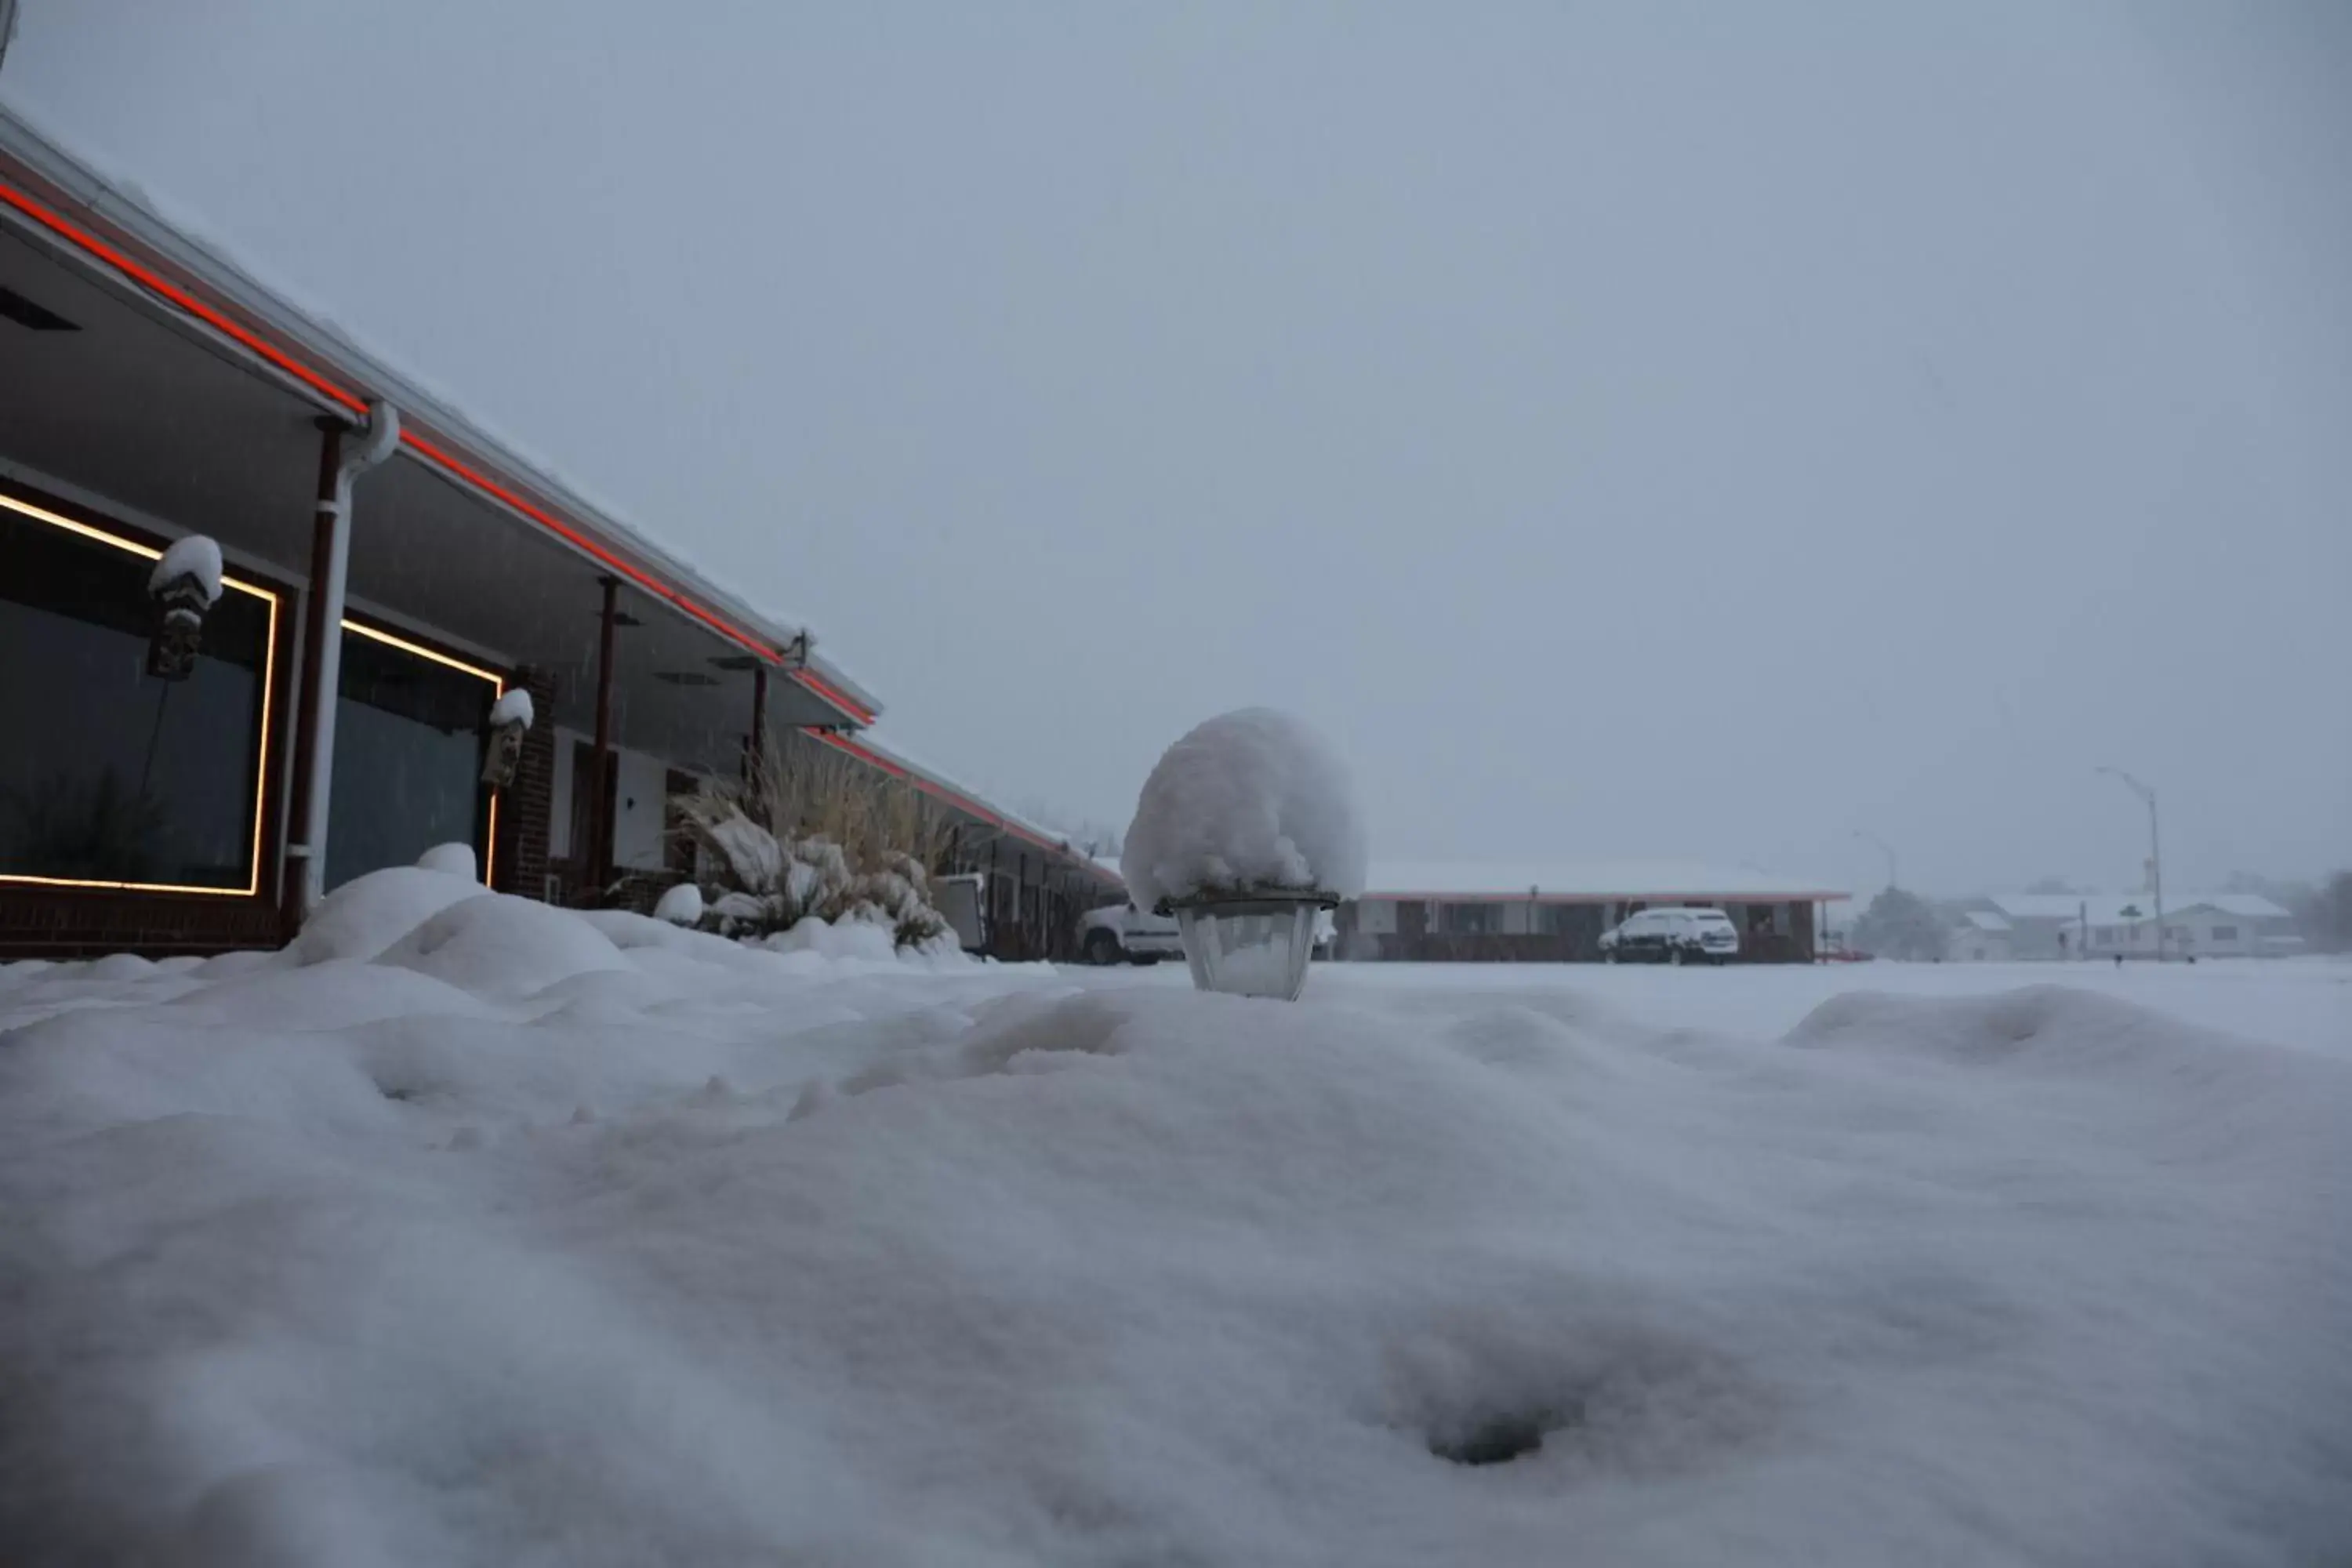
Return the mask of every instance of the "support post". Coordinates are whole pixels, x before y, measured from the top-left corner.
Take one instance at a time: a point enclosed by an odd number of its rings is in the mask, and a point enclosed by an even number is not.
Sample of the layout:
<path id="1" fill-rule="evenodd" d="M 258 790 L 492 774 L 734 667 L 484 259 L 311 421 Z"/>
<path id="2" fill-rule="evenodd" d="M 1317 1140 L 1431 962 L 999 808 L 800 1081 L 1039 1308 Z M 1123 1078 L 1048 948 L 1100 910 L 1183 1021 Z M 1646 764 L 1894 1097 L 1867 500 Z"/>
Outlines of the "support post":
<path id="1" fill-rule="evenodd" d="M 582 859 L 589 883 L 585 898 L 590 907 L 599 906 L 611 878 L 613 823 L 612 758 L 612 701 L 620 580 L 608 574 L 600 579 L 603 593 L 594 716 L 591 837 Z"/>
<path id="2" fill-rule="evenodd" d="M 761 790 L 766 755 L 766 721 L 769 690 L 769 671 L 765 662 L 753 665 L 753 705 L 750 735 L 751 759 L 750 794 L 756 799 Z"/>
<path id="3" fill-rule="evenodd" d="M 2157 794 L 2153 788 L 2125 771 L 2110 766 L 2101 766 L 2096 772 L 2114 775 L 2143 801 L 2148 812 L 2150 837 L 2149 874 L 2156 915 L 2156 960 L 2164 962 L 2166 937 L 2164 919 Z"/>
<path id="4" fill-rule="evenodd" d="M 280 912 L 289 941 L 304 912 L 309 858 L 300 842 L 310 822 L 322 650 L 330 634 L 321 589 L 332 548 L 336 487 L 344 424 L 339 419 L 322 416 L 316 423 L 321 436 L 309 585 L 303 596 L 304 622 L 291 763 L 289 804 L 286 820 L 288 849 L 280 869 Z"/>
<path id="5" fill-rule="evenodd" d="M 1001 957 L 998 946 L 1000 893 L 999 845 L 1001 835 L 992 835 L 989 843 L 989 857 L 987 880 L 987 904 L 990 913 L 990 955 Z"/>
<path id="6" fill-rule="evenodd" d="M 313 574 L 310 587 L 310 623 L 318 634 L 306 655 L 305 720 L 312 734 L 298 841 L 289 845 L 288 855 L 301 858 L 301 911 L 306 917 L 324 897 L 340 677 L 341 638 L 348 571 L 352 502 L 356 478 L 388 458 L 399 444 L 401 426 L 397 410 L 380 399 L 369 403 L 365 444 L 357 451 L 341 456 L 331 469 L 331 482 L 315 508 Z"/>

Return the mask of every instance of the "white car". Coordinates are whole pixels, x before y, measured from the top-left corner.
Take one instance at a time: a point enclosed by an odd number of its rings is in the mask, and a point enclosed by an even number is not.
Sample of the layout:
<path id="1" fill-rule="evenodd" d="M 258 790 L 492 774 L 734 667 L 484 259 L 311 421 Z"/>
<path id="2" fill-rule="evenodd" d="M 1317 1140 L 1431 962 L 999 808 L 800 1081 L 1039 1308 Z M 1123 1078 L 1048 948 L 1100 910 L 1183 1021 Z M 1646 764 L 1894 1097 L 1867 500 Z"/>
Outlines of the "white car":
<path id="1" fill-rule="evenodd" d="M 1173 917 L 1143 912 L 1131 904 L 1101 907 L 1082 916 L 1078 924 L 1080 949 L 1087 963 L 1108 965 L 1124 962 L 1145 966 L 1164 959 L 1180 960 L 1184 957 L 1179 924 Z M 1318 960 L 1331 959 L 1336 950 L 1336 925 L 1328 910 L 1318 911 L 1313 940 L 1312 958 Z"/>
<path id="2" fill-rule="evenodd" d="M 1725 963 L 1738 955 L 1739 941 L 1736 928 L 1720 910 L 1701 908 L 1645 910 L 1602 934 L 1598 942 L 1603 963 L 1650 962 L 1680 965 L 1693 963 Z"/>
<path id="3" fill-rule="evenodd" d="M 1182 959 L 1183 953 L 1178 923 L 1173 917 L 1141 911 L 1132 902 L 1105 906 L 1084 914 L 1077 924 L 1080 950 L 1087 963 L 1104 966 L 1124 962 L 1139 965 L 1155 963 L 1163 959 Z"/>

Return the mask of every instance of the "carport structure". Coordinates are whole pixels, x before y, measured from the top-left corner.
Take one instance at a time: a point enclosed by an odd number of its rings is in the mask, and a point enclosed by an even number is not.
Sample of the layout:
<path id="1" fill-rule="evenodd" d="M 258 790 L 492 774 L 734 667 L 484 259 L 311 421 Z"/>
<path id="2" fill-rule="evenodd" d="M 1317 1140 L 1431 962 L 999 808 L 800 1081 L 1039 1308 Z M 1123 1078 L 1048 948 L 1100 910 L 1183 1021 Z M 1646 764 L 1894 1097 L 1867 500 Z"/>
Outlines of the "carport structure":
<path id="1" fill-rule="evenodd" d="M 814 649 L 808 629 L 746 605 L 516 454 L 429 393 L 160 220 L 0 110 L 0 949 L 54 952 L 131 947 L 194 951 L 282 940 L 311 891 L 451 839 L 471 841 L 496 887 L 537 897 L 587 897 L 611 880 L 624 828 L 614 759 L 625 747 L 686 774 L 731 774 L 768 725 L 849 733 L 873 721 L 879 704 Z M 193 676 L 175 685 L 143 677 L 151 560 L 189 533 L 217 541 L 229 577 Z M 483 726 L 495 698 L 516 686 L 531 692 L 538 715 L 513 782 L 496 790 L 481 782 Z M 571 792 L 581 829 L 551 860 L 550 829 L 560 771 L 592 786 Z M 557 754 L 559 731 L 581 734 L 585 756 Z M 384 460 L 337 483 L 374 444 Z"/>

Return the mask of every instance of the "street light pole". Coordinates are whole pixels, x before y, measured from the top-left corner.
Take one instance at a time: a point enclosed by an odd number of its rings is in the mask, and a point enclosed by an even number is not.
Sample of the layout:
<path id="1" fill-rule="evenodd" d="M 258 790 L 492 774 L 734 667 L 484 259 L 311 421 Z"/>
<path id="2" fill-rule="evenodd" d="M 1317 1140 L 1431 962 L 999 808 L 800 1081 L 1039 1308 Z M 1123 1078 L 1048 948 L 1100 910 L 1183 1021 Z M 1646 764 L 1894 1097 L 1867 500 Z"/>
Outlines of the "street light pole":
<path id="1" fill-rule="evenodd" d="M 1875 845 L 1885 855 L 1887 866 L 1887 887 L 1891 889 L 1898 886 L 1895 851 L 1888 843 L 1875 835 L 1857 828 L 1853 836 Z"/>
<path id="2" fill-rule="evenodd" d="M 2139 796 L 2147 807 L 2149 820 L 2151 879 L 2157 931 L 2156 957 L 2158 963 L 2164 962 L 2166 942 L 2157 795 L 2154 789 L 2123 770 L 2103 765 L 2096 772 L 2116 777 Z"/>

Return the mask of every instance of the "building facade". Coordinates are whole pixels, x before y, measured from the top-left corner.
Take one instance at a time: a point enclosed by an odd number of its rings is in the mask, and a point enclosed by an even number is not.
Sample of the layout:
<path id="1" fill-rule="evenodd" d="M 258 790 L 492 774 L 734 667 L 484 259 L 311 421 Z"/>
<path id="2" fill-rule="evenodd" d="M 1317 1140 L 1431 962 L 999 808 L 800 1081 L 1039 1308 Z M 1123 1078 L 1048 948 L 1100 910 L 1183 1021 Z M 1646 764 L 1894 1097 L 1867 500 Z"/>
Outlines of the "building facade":
<path id="1" fill-rule="evenodd" d="M 2012 929 L 2009 921 L 1998 913 L 1983 910 L 1965 910 L 1948 935 L 1947 956 L 1955 962 L 2002 962 L 2013 957 L 2011 943 Z"/>
<path id="2" fill-rule="evenodd" d="M 2158 954 L 2156 907 L 2153 894 L 2000 894 L 1974 902 L 1987 907 L 2011 926 L 2013 956 L 2023 958 L 2154 959 Z M 2191 893 L 2168 896 L 2164 912 L 2166 957 L 2278 957 L 2298 952 L 2305 947 L 2291 913 L 2269 899 L 2251 894 Z"/>
<path id="3" fill-rule="evenodd" d="M 956 822 L 958 864 L 988 867 L 1007 910 L 999 927 L 1024 957 L 1055 949 L 1049 916 L 1099 891 L 1091 860 L 870 738 L 880 704 L 820 652 L 806 625 L 763 614 L 521 458 L 446 404 L 180 233 L 0 110 L 0 955 L 69 956 L 103 951 L 199 952 L 282 942 L 323 890 L 451 840 L 470 844 L 490 886 L 539 900 L 596 902 L 688 870 L 667 827 L 667 795 L 706 778 L 730 777 L 784 736 L 851 757 L 929 798 Z M 198 536 L 216 544 L 223 570 L 190 647 L 153 578 L 165 551 Z M 520 689 L 536 710 L 509 773 L 488 767 L 492 708 Z"/>

